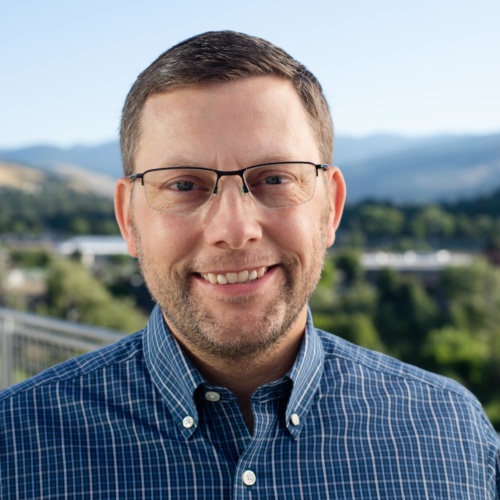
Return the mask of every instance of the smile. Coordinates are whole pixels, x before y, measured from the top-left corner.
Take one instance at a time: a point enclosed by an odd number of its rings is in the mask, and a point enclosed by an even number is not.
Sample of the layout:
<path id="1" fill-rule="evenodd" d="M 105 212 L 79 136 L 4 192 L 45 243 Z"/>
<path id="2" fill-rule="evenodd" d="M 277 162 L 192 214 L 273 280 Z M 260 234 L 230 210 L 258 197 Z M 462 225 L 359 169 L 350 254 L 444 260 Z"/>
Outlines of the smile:
<path id="1" fill-rule="evenodd" d="M 236 284 L 247 283 L 255 280 L 261 278 L 265 274 L 268 269 L 267 267 L 259 267 L 259 268 L 250 270 L 246 270 L 238 272 L 231 272 L 218 274 L 212 273 L 202 273 L 201 276 L 212 284 L 219 284 L 223 285 L 230 284 Z"/>

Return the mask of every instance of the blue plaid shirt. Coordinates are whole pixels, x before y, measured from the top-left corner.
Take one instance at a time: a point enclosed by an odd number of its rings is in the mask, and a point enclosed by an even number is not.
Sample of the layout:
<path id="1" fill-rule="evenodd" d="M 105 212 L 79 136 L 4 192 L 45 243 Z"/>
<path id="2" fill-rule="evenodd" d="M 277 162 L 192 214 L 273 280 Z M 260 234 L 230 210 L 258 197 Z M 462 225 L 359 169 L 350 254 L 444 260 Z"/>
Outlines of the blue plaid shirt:
<path id="1" fill-rule="evenodd" d="M 0 394 L 0 479 L 2 499 L 364 499 L 500 499 L 500 442 L 476 399 L 458 384 L 348 343 L 332 335 L 314 329 L 310 317 L 299 355 L 287 377 L 259 388 L 251 399 L 255 422 L 254 434 L 250 435 L 235 398 L 227 389 L 208 385 L 176 344 L 156 307 L 145 329 L 108 348 L 71 360 Z"/>

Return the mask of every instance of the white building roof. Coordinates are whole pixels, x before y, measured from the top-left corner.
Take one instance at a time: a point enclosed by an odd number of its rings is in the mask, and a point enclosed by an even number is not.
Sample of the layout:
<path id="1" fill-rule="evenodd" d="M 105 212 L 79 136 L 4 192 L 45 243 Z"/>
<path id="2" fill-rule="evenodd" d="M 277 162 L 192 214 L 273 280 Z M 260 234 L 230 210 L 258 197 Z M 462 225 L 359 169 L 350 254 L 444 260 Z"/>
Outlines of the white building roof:
<path id="1" fill-rule="evenodd" d="M 127 247 L 125 242 L 121 236 L 79 236 L 70 239 L 56 246 L 56 251 L 63 255 L 72 255 L 76 253 L 84 255 L 100 256 L 111 255 L 128 255 Z"/>
<path id="2" fill-rule="evenodd" d="M 393 253 L 380 251 L 363 253 L 361 259 L 362 266 L 365 270 L 372 271 L 388 268 L 395 269 L 401 271 L 437 271 L 446 267 L 467 265 L 471 263 L 474 255 L 466 253 L 456 253 L 445 250 L 438 251 L 425 253 L 410 251 L 402 253 Z"/>

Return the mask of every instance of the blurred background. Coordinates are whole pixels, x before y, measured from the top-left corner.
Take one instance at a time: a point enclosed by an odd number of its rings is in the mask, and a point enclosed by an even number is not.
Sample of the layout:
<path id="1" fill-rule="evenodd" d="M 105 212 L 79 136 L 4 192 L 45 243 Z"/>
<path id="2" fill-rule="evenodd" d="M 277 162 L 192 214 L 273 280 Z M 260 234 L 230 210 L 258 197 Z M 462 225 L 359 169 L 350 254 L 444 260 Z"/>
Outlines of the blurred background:
<path id="1" fill-rule="evenodd" d="M 2 6 L 0 42 L 0 385 L 9 385 L 67 357 L 115 340 L 121 335 L 142 328 L 152 305 L 134 260 L 128 257 L 114 218 L 112 198 L 115 180 L 122 174 L 117 131 L 124 98 L 139 72 L 170 46 L 202 31 L 229 29 L 260 36 L 287 50 L 319 77 L 332 109 L 335 126 L 335 162 L 343 170 L 348 186 L 348 207 L 318 290 L 310 302 L 318 326 L 355 342 L 461 381 L 480 399 L 496 428 L 500 430 L 500 168 L 500 29 L 500 3 L 495 0 L 462 1 L 424 0 L 413 5 L 392 0 L 354 0 L 349 2 L 288 0 L 240 2 L 107 1 L 9 2 Z"/>

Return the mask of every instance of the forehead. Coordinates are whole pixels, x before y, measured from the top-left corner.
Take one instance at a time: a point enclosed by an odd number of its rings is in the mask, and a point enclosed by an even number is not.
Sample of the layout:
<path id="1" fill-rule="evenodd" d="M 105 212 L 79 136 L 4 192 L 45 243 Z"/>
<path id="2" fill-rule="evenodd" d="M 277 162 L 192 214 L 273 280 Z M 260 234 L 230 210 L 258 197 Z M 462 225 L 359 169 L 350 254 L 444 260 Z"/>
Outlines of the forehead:
<path id="1" fill-rule="evenodd" d="M 290 82 L 280 78 L 266 76 L 249 78 L 233 82 L 208 84 L 180 89 L 152 96 L 146 101 L 141 118 L 141 138 L 136 157 L 136 165 L 140 168 L 145 165 L 151 168 L 177 163 L 181 160 L 207 166 L 228 160 L 245 165 L 258 162 L 264 157 L 284 156 L 288 159 L 317 161 L 317 143 L 306 111 L 295 89 Z"/>

